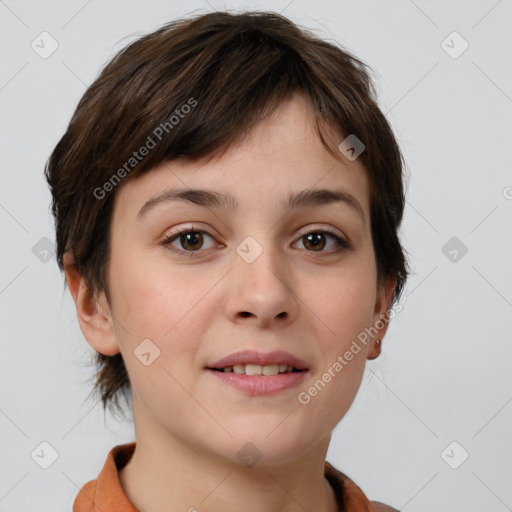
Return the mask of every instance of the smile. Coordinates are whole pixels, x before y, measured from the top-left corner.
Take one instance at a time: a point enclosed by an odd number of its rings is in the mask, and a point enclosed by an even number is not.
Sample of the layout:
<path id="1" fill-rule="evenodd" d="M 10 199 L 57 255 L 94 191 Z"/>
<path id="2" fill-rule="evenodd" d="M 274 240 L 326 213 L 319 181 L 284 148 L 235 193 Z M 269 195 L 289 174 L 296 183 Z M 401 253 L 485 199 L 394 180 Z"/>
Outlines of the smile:
<path id="1" fill-rule="evenodd" d="M 221 369 L 212 368 L 213 370 L 228 373 L 232 372 L 238 374 L 252 375 L 275 376 L 275 375 L 300 371 L 292 366 L 284 364 L 265 365 L 265 366 L 254 364 L 237 364 L 233 366 L 227 366 Z"/>

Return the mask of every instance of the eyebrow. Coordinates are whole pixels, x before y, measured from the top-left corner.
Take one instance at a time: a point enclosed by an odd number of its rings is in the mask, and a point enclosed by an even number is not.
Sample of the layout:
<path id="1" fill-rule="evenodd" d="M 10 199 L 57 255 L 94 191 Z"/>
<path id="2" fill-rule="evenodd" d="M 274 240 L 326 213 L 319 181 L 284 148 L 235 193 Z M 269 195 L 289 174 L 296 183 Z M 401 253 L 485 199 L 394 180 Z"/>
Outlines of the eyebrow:
<path id="1" fill-rule="evenodd" d="M 165 190 L 147 201 L 138 212 L 137 219 L 142 219 L 147 213 L 151 209 L 160 204 L 176 201 L 187 202 L 206 207 L 236 210 L 239 205 L 238 200 L 232 195 L 209 190 L 191 189 L 178 189 L 174 188 Z M 346 191 L 339 189 L 307 189 L 290 193 L 286 200 L 280 202 L 280 208 L 289 210 L 295 208 L 313 206 L 318 206 L 335 203 L 344 203 L 353 209 L 361 218 L 364 225 L 366 226 L 366 219 L 364 211 L 359 201 L 351 194 Z"/>

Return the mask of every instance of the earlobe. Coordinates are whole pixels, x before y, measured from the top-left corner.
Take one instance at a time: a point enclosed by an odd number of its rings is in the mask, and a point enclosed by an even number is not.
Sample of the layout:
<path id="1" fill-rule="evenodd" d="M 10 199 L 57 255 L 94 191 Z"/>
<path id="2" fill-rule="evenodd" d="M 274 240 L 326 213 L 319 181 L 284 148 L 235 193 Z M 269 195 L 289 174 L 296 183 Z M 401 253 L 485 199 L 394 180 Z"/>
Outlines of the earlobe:
<path id="1" fill-rule="evenodd" d="M 104 293 L 99 297 L 91 291 L 70 256 L 64 254 L 64 265 L 66 280 L 70 292 L 75 303 L 79 325 L 84 336 L 93 349 L 102 354 L 112 356 L 120 352 L 115 333 L 113 321 L 109 306 L 104 299 Z"/>

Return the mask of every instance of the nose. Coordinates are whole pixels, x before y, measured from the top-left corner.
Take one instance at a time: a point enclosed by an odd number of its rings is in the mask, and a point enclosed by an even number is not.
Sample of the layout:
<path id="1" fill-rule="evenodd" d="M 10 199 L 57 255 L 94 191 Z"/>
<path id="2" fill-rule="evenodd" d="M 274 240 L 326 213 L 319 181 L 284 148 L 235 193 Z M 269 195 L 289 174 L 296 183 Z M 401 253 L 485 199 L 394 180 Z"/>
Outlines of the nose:
<path id="1" fill-rule="evenodd" d="M 249 321 L 262 328 L 287 325 L 296 320 L 299 300 L 294 289 L 296 285 L 296 275 L 290 265 L 272 249 L 265 249 L 254 261 L 249 262 L 237 254 L 235 256 L 234 268 L 230 273 L 230 285 L 225 304 L 227 317 L 235 323 L 245 322 Z"/>

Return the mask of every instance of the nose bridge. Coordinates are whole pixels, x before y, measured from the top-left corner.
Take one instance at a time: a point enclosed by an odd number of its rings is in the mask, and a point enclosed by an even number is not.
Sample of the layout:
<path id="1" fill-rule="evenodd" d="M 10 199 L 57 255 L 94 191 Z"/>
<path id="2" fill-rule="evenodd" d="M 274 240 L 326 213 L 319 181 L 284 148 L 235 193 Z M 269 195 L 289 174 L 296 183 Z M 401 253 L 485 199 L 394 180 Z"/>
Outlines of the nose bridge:
<path id="1" fill-rule="evenodd" d="M 229 315 L 247 316 L 247 312 L 262 322 L 268 322 L 277 317 L 295 318 L 297 305 L 290 281 L 292 279 L 290 267 L 286 267 L 286 255 L 280 254 L 278 248 L 273 247 L 272 236 L 269 232 L 259 235 L 246 237 L 236 248 L 233 277 L 233 287 L 229 305 Z"/>

